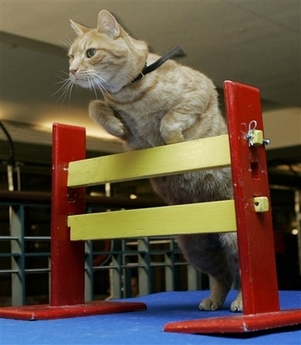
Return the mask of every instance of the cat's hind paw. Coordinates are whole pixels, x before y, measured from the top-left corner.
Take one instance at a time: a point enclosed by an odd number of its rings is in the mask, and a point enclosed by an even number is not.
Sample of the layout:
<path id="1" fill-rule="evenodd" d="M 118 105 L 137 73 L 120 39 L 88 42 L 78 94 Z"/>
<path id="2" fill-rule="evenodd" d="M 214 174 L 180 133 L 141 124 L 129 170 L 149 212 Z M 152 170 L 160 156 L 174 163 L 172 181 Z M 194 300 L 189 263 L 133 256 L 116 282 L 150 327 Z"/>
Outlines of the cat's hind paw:
<path id="1" fill-rule="evenodd" d="M 233 312 L 241 312 L 243 311 L 243 307 L 242 292 L 240 288 L 238 291 L 238 293 L 236 299 L 233 301 L 230 307 L 230 310 Z"/>
<path id="2" fill-rule="evenodd" d="M 202 301 L 199 305 L 199 309 L 202 311 L 213 311 L 219 309 L 222 305 L 222 303 L 220 303 L 209 298 L 206 298 L 202 300 Z"/>
<path id="3" fill-rule="evenodd" d="M 243 310 L 243 306 L 242 299 L 240 298 L 238 298 L 232 302 L 230 308 L 231 311 L 234 312 L 242 312 Z"/>

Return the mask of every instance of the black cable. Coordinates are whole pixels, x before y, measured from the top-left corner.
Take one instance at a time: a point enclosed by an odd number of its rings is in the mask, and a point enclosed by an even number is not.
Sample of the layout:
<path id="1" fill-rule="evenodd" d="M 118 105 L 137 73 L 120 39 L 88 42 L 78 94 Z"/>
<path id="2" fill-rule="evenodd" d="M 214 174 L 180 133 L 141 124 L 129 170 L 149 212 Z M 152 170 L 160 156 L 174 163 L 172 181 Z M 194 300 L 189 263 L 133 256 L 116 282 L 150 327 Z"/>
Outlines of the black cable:
<path id="1" fill-rule="evenodd" d="M 12 139 L 12 138 L 2 122 L 1 120 L 0 122 L 0 126 L 8 141 L 10 146 L 10 155 L 9 160 L 10 162 L 14 167 L 15 163 L 15 152 L 14 143 Z"/>

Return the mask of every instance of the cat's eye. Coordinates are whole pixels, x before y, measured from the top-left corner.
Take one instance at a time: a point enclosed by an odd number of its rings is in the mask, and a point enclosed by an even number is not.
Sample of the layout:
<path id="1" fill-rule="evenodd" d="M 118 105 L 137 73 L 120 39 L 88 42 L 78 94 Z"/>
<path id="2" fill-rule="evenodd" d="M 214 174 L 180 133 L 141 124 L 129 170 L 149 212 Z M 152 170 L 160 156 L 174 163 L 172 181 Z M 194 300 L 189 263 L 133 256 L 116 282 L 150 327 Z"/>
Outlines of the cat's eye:
<path id="1" fill-rule="evenodd" d="M 91 58 L 96 55 L 97 51 L 97 49 L 93 48 L 91 48 L 86 51 L 86 56 L 87 58 Z"/>

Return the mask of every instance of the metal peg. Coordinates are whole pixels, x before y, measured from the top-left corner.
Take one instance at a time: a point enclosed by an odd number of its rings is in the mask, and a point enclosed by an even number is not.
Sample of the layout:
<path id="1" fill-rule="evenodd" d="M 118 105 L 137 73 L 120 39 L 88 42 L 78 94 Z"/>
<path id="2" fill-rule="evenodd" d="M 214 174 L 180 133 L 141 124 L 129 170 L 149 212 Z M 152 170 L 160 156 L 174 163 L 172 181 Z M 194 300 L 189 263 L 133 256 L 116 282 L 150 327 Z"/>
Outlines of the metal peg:
<path id="1" fill-rule="evenodd" d="M 255 212 L 268 212 L 269 210 L 269 199 L 267 197 L 263 196 L 259 197 L 257 197 L 253 198 L 253 201 Z"/>

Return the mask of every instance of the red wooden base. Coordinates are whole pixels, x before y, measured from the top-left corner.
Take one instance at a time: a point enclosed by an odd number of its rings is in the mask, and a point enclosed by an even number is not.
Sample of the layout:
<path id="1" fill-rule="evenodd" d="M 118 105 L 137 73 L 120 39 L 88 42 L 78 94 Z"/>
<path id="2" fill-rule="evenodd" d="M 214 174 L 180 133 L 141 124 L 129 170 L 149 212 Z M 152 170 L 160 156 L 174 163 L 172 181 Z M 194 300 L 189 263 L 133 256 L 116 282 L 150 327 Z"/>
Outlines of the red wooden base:
<path id="1" fill-rule="evenodd" d="M 146 304 L 138 302 L 130 302 L 94 301 L 84 304 L 65 306 L 37 305 L 31 305 L 16 307 L 6 307 L 0 308 L 0 317 L 12 319 L 25 320 L 45 320 L 65 318 L 106 314 L 146 310 Z"/>
<path id="2" fill-rule="evenodd" d="M 266 330 L 274 328 L 297 325 L 301 325 L 301 309 L 289 310 L 267 313 L 243 315 L 237 315 L 229 317 L 218 317 L 175 322 L 166 324 L 164 327 L 164 331 L 169 332 L 202 334 L 211 333 L 241 333 Z"/>

